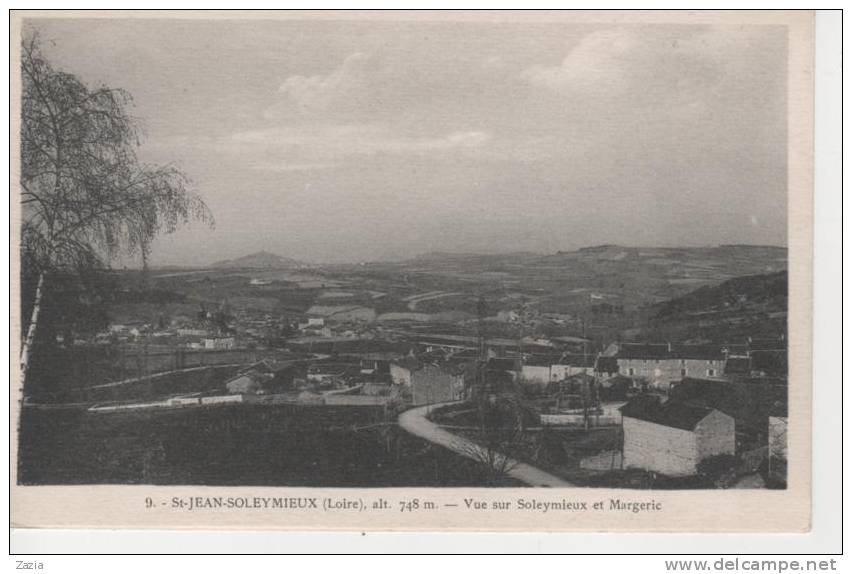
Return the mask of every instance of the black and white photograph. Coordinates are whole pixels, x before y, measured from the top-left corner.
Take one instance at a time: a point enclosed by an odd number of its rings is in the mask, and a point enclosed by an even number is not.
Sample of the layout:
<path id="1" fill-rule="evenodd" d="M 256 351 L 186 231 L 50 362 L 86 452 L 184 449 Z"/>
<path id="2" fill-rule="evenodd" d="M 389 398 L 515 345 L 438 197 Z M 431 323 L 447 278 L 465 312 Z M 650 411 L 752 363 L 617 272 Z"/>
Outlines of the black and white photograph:
<path id="1" fill-rule="evenodd" d="M 795 224 L 794 168 L 791 87 L 794 41 L 782 17 L 754 19 L 568 17 L 443 17 L 269 14 L 207 15 L 23 13 L 12 54 L 20 89 L 12 107 L 19 147 L 13 161 L 18 275 L 17 382 L 11 386 L 18 417 L 12 470 L 17 489 L 75 486 L 231 487 L 337 489 L 462 488 L 535 501 L 538 491 L 561 500 L 546 508 L 570 510 L 571 494 L 617 490 L 625 501 L 605 505 L 630 514 L 636 496 L 681 491 L 786 491 L 794 471 L 810 476 L 809 450 L 788 462 L 788 422 L 810 398 L 810 380 L 793 377 L 789 364 L 811 359 L 791 348 L 792 256 L 797 231 L 807 251 L 809 225 Z M 216 508 L 255 502 L 203 494 L 179 503 Z M 401 510 L 463 509 L 469 500 L 434 503 L 415 497 Z M 144 499 L 150 507 L 178 504 L 171 497 Z M 310 497 L 276 503 L 311 506 Z"/>

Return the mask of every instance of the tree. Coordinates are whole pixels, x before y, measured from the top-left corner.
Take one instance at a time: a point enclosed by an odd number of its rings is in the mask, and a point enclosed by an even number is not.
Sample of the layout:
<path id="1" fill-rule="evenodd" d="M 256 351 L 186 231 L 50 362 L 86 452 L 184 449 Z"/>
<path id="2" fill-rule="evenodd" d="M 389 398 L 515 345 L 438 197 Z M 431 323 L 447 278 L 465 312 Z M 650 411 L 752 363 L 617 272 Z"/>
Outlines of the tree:
<path id="1" fill-rule="evenodd" d="M 212 216 L 203 201 L 187 189 L 189 183 L 185 175 L 172 166 L 153 166 L 140 163 L 135 153 L 141 141 L 138 122 L 127 112 L 133 101 L 127 92 L 103 86 L 91 89 L 74 75 L 55 69 L 43 55 L 38 35 L 32 33 L 22 44 L 21 203 L 22 207 L 21 258 L 22 269 L 37 279 L 21 353 L 21 378 L 25 381 L 45 299 L 49 296 L 51 276 L 82 276 L 88 271 L 105 267 L 120 254 L 139 254 L 146 263 L 152 241 L 159 234 L 172 232 L 180 225 L 194 219 L 213 224 Z"/>
<path id="2" fill-rule="evenodd" d="M 520 463 L 515 457 L 522 450 L 524 439 L 525 429 L 533 416 L 523 405 L 515 393 L 505 393 L 482 395 L 474 399 L 477 407 L 477 432 L 473 440 L 456 440 L 457 450 L 478 463 L 484 472 L 484 478 L 489 485 L 499 485 L 505 482 L 510 473 Z"/>

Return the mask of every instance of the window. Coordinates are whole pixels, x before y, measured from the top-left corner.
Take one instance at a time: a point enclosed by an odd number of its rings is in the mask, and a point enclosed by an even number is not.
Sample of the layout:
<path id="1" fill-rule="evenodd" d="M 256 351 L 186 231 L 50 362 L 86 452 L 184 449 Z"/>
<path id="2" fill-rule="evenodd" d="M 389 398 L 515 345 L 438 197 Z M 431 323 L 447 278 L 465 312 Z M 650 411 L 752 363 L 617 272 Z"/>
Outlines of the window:
<path id="1" fill-rule="evenodd" d="M 716 372 L 715 369 L 708 369 L 707 371 L 707 375 L 713 377 L 711 376 L 715 376 Z"/>
<path id="2" fill-rule="evenodd" d="M 680 362 L 681 365 L 684 366 L 686 365 L 686 361 L 685 359 L 681 359 Z"/>
<path id="3" fill-rule="evenodd" d="M 681 368 L 681 376 L 686 376 L 687 374 L 687 369 L 683 368 L 682 370 Z"/>
<path id="4" fill-rule="evenodd" d="M 628 368 L 628 375 L 632 375 L 631 376 L 635 374 L 635 372 L 634 368 Z"/>
<path id="5" fill-rule="evenodd" d="M 707 360 L 708 364 L 713 365 L 715 364 L 715 360 Z"/>
<path id="6" fill-rule="evenodd" d="M 659 364 L 660 362 L 660 360 L 659 359 L 655 359 L 655 364 Z"/>

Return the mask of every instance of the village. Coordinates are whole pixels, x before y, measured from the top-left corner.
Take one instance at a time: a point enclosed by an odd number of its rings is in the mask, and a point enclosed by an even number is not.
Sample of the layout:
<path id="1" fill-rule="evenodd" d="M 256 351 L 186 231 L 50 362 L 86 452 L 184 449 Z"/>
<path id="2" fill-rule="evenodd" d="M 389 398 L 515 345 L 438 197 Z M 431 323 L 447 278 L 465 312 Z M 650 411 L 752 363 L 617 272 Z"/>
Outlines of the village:
<path id="1" fill-rule="evenodd" d="M 502 310 L 494 318 L 480 317 L 464 335 L 444 325 L 377 324 L 360 317 L 330 317 L 307 313 L 295 319 L 230 308 L 224 304 L 201 309 L 195 317 L 179 316 L 159 325 L 138 321 L 111 325 L 86 344 L 122 345 L 124 365 L 138 373 L 125 384 L 188 370 L 225 369 L 228 374 L 213 386 L 191 392 L 170 392 L 166 384 L 155 400 L 102 400 L 87 408 L 93 414 L 260 405 L 380 409 L 382 420 L 391 422 L 404 411 L 427 406 L 428 424 L 482 441 L 481 432 L 468 407 L 484 399 L 494 404 L 509 397 L 521 405 L 520 425 L 524 433 L 541 437 L 550 433 L 607 437 L 590 441 L 569 476 L 593 477 L 633 469 L 673 479 L 711 474 L 719 487 L 777 487 L 786 481 L 787 355 L 785 338 L 749 338 L 725 344 L 688 344 L 676 342 L 601 342 L 578 336 L 527 335 L 516 338 L 486 336 L 485 321 L 520 321 L 518 310 Z M 504 445 L 521 458 L 528 455 L 520 441 Z M 555 320 L 571 320 L 564 313 Z M 537 446 L 536 462 L 543 461 Z"/>

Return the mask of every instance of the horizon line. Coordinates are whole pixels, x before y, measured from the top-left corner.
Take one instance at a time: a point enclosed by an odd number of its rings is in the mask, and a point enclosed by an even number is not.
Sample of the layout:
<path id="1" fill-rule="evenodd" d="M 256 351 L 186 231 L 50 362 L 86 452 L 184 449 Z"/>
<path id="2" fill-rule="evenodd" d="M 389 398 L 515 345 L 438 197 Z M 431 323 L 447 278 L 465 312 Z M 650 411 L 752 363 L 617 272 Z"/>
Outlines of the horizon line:
<path id="1" fill-rule="evenodd" d="M 635 245 L 626 245 L 615 243 L 604 243 L 590 245 L 573 249 L 560 249 L 548 252 L 528 250 L 483 252 L 469 251 L 435 250 L 422 252 L 408 256 L 390 257 L 369 260 L 361 259 L 352 259 L 337 262 L 305 260 L 299 258 L 279 254 L 264 248 L 243 255 L 212 261 L 206 264 L 173 263 L 161 264 L 149 264 L 149 269 L 166 269 L 170 268 L 201 269 L 213 267 L 214 265 L 260 254 L 266 254 L 294 261 L 295 265 L 300 265 L 318 267 L 324 266 L 370 264 L 379 263 L 399 263 L 413 260 L 431 255 L 444 256 L 493 257 L 526 254 L 540 256 L 557 255 L 561 253 L 572 253 L 591 249 L 604 248 L 678 250 L 697 249 L 706 249 L 730 247 L 789 249 L 787 245 L 777 245 L 762 243 L 743 243 L 724 243 L 687 246 Z"/>

